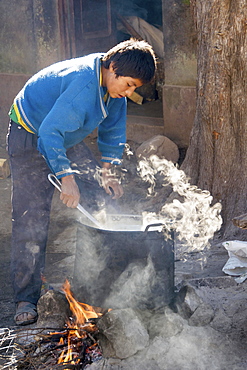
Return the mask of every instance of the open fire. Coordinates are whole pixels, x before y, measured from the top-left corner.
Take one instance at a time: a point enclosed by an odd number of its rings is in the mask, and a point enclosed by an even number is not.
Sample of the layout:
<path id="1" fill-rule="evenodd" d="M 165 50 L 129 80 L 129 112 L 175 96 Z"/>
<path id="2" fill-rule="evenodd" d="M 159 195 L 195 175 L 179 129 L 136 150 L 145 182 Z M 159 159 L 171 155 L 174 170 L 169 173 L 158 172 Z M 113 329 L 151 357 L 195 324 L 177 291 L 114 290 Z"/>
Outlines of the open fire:
<path id="1" fill-rule="evenodd" d="M 79 369 L 86 365 L 96 361 L 102 358 L 102 354 L 98 344 L 93 336 L 99 332 L 95 323 L 96 319 L 102 316 L 103 312 L 96 312 L 96 309 L 89 305 L 79 302 L 73 297 L 68 280 L 66 280 L 63 289 L 70 306 L 72 317 L 66 324 L 67 328 L 65 334 L 60 336 L 59 345 L 61 346 L 62 350 L 58 360 L 58 364 L 62 364 L 79 365 L 75 367 Z M 54 333 L 51 333 L 51 335 L 59 336 L 59 331 Z"/>
<path id="2" fill-rule="evenodd" d="M 13 353 L 5 356 L 10 361 L 3 366 L 3 369 L 9 369 L 13 364 L 15 369 L 33 370 L 64 369 L 62 370 L 77 369 L 85 369 L 88 365 L 101 359 L 102 357 L 102 352 L 97 339 L 97 335 L 99 331 L 96 324 L 99 318 L 108 311 L 104 311 L 100 308 L 91 306 L 77 301 L 74 297 L 71 291 L 69 282 L 66 280 L 64 284 L 63 289 L 70 306 L 71 316 L 66 323 L 63 329 L 51 330 L 48 328 L 41 328 L 20 330 L 16 332 L 8 330 L 1 340 L 1 347 L 6 350 L 6 353 Z"/>

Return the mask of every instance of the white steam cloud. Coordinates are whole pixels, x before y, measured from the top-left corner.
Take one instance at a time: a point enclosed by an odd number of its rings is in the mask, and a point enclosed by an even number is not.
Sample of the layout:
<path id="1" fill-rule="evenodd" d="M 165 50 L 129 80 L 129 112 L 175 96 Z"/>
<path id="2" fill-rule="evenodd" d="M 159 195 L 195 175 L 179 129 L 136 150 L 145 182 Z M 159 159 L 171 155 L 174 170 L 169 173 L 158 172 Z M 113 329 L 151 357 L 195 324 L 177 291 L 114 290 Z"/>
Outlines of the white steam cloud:
<path id="1" fill-rule="evenodd" d="M 123 308 L 124 307 L 137 307 L 141 309 L 144 307 L 147 302 L 147 300 L 151 293 L 152 289 L 152 285 L 155 279 L 155 272 L 153 264 L 150 258 L 147 258 L 147 265 L 145 266 L 136 262 L 134 263 L 130 263 L 126 269 L 112 285 L 111 290 L 111 294 L 107 298 L 104 303 L 105 307 Z"/>
<path id="2" fill-rule="evenodd" d="M 209 246 L 209 241 L 220 228 L 222 223 L 222 219 L 220 214 L 221 210 L 221 203 L 212 204 L 213 198 L 208 191 L 202 190 L 197 187 L 190 184 L 188 178 L 184 172 L 180 170 L 171 162 L 153 155 L 149 159 L 140 160 L 138 169 L 139 174 L 142 179 L 150 184 L 149 193 L 154 192 L 157 174 L 163 178 L 163 186 L 171 185 L 177 198 L 165 203 L 162 207 L 158 215 L 153 214 L 153 218 L 160 221 L 165 224 L 167 231 L 174 230 L 176 239 L 182 247 L 183 252 L 200 251 Z M 148 218 L 152 217 L 151 213 Z"/>

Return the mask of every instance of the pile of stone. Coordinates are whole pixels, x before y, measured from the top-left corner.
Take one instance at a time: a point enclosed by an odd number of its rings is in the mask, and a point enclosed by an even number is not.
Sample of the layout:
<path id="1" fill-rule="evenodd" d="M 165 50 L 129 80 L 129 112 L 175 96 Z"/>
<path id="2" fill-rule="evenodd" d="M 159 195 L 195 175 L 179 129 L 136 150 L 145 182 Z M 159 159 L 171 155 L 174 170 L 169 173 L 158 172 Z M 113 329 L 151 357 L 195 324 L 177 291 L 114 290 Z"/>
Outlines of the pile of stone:
<path id="1" fill-rule="evenodd" d="M 165 307 L 157 311 L 141 310 L 129 308 L 111 310 L 102 316 L 96 323 L 99 330 L 98 340 L 103 353 L 103 358 L 87 366 L 86 369 L 101 370 L 133 369 L 138 370 L 168 370 L 172 369 L 191 370 L 204 370 L 209 369 L 216 370 L 228 368 L 246 369 L 247 362 L 242 348 L 228 336 L 231 326 L 230 318 L 216 310 L 208 301 L 203 290 L 198 285 L 204 287 L 210 283 L 206 279 L 199 282 L 182 284 L 176 295 L 176 299 L 171 307 Z M 53 291 L 48 291 L 40 300 L 38 305 L 39 319 L 37 323 L 37 327 L 53 325 L 54 328 L 61 324 L 61 317 L 65 318 L 67 314 L 67 307 L 63 299 L 58 298 L 60 293 Z M 226 278 L 221 280 L 221 284 L 231 280 Z"/>

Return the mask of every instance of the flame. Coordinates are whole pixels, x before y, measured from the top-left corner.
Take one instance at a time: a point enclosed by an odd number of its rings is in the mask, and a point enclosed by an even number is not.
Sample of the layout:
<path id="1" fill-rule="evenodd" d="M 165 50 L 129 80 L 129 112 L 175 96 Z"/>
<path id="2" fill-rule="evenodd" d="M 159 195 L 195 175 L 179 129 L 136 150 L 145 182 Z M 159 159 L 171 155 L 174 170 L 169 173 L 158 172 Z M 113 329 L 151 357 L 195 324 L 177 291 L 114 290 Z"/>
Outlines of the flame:
<path id="1" fill-rule="evenodd" d="M 96 313 L 95 309 L 91 306 L 87 304 L 79 302 L 74 298 L 72 293 L 70 289 L 70 283 L 66 280 L 63 286 L 63 290 L 69 303 L 72 314 L 74 316 L 75 320 L 73 327 L 77 326 L 79 327 L 86 323 L 89 319 L 93 318 L 97 318 L 103 314 L 101 313 Z M 68 323 L 68 326 L 71 327 L 71 323 Z"/>
<path id="2" fill-rule="evenodd" d="M 79 302 L 74 298 L 72 293 L 70 289 L 70 284 L 67 279 L 63 286 L 63 290 L 69 303 L 71 312 L 72 312 L 73 320 L 68 320 L 66 325 L 69 329 L 67 332 L 67 345 L 62 351 L 60 355 L 57 363 L 60 364 L 66 364 L 66 363 L 75 365 L 80 363 L 80 355 L 77 350 L 79 341 L 87 337 L 87 334 L 97 329 L 94 324 L 88 321 L 93 318 L 98 318 L 104 314 L 100 312 L 97 313 L 93 307 L 87 304 Z M 66 341 L 61 336 L 59 343 L 62 347 L 64 346 Z"/>

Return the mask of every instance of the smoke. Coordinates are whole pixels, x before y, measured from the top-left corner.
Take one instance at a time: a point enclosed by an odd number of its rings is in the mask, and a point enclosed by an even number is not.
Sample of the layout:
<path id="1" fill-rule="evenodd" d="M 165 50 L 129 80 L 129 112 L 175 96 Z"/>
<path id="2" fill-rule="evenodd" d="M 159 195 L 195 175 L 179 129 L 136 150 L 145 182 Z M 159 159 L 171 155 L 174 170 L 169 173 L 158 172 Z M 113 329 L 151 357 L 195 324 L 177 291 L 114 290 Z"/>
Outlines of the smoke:
<path id="1" fill-rule="evenodd" d="M 141 309 L 147 305 L 148 298 L 151 294 L 152 288 L 155 278 L 155 272 L 153 264 L 150 258 L 148 258 L 146 266 L 140 263 L 130 263 L 123 273 L 119 277 L 112 285 L 111 289 L 111 293 L 104 302 L 104 306 L 107 307 L 121 308 L 128 307 L 137 307 Z"/>
<path id="2" fill-rule="evenodd" d="M 89 288 L 93 281 L 97 281 L 102 270 L 106 269 L 106 264 L 104 256 L 98 254 L 97 247 L 98 243 L 98 239 L 94 238 L 93 243 L 90 238 L 85 232 L 82 240 L 78 241 L 77 251 L 76 260 L 77 258 L 76 265 L 76 271 L 77 275 L 83 277 L 83 284 Z"/>
<path id="3" fill-rule="evenodd" d="M 148 218 L 153 217 L 164 223 L 166 231 L 175 231 L 176 241 L 180 246 L 184 252 L 201 251 L 209 246 L 209 241 L 220 228 L 222 223 L 222 219 L 220 214 L 221 210 L 221 203 L 212 204 L 213 198 L 208 191 L 202 190 L 197 187 L 190 184 L 188 178 L 184 172 L 180 170 L 171 162 L 153 155 L 148 159 L 140 160 L 138 169 L 141 179 L 149 184 L 148 190 L 151 195 L 155 191 L 156 179 L 157 175 L 163 179 L 162 187 L 172 186 L 173 191 L 172 196 L 169 197 L 157 215 L 148 214 Z"/>

